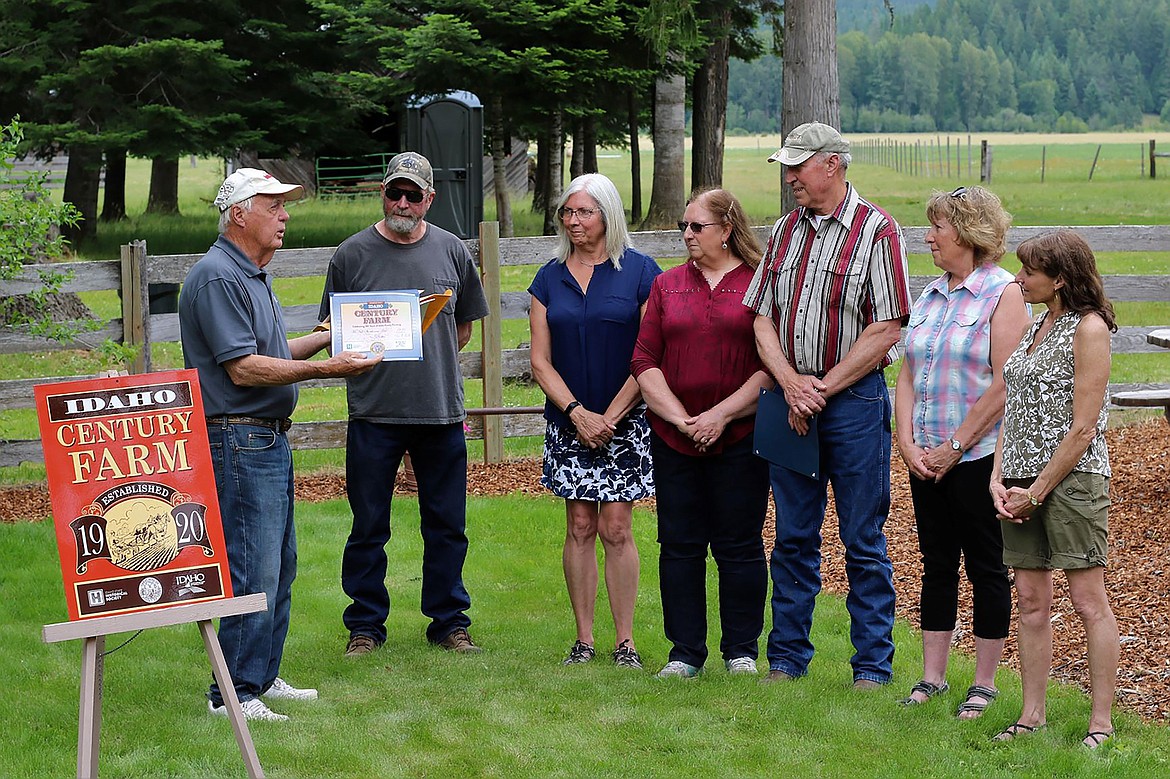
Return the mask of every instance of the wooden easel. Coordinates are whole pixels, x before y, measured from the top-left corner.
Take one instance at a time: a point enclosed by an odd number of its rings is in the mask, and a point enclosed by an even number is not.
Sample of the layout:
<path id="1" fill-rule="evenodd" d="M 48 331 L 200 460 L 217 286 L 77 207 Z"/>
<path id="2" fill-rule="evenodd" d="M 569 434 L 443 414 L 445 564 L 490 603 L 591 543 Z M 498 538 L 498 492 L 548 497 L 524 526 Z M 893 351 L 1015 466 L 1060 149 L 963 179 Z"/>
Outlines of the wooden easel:
<path id="1" fill-rule="evenodd" d="M 237 742 L 251 779 L 260 779 L 264 776 L 211 619 L 264 611 L 267 607 L 266 596 L 260 593 L 251 595 L 171 607 L 149 612 L 114 615 L 43 626 L 43 640 L 47 643 L 83 639 L 81 675 L 77 773 L 78 779 L 97 779 L 100 735 L 105 637 L 111 634 L 197 622 L 210 660 L 212 671 L 221 691 Z"/>

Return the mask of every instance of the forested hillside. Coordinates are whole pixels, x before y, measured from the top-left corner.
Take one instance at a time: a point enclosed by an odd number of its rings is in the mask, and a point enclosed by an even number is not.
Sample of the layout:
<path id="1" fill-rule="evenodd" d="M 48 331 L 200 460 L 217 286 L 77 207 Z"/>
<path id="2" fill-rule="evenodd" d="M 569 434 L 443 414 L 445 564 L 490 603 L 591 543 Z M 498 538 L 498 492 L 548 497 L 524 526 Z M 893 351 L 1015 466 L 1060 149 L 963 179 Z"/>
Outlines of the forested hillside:
<path id="1" fill-rule="evenodd" d="M 948 130 L 1069 131 L 1138 127 L 1145 114 L 1161 114 L 1162 122 L 1170 122 L 1170 0 L 941 0 L 909 9 L 896 3 L 894 25 L 873 25 L 873 9 L 853 0 L 839 8 L 841 29 L 838 44 L 843 126 L 846 131 L 883 132 Z M 727 128 L 751 132 L 775 132 L 778 122 L 780 62 L 770 56 L 752 63 L 732 62 Z M 881 0 L 873 0 L 872 7 L 882 8 Z"/>

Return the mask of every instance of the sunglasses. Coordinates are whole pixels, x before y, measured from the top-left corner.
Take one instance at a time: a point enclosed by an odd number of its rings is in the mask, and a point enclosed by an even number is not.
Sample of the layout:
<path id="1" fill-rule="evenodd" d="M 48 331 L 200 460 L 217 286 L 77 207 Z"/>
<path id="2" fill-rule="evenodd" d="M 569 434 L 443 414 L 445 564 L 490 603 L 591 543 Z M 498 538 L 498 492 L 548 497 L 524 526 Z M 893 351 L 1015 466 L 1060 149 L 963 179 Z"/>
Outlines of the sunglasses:
<path id="1" fill-rule="evenodd" d="M 408 202 L 416 204 L 421 203 L 425 197 L 425 193 L 419 190 L 406 190 L 393 187 L 388 187 L 385 191 L 385 198 L 395 203 L 405 196 Z"/>
<path id="2" fill-rule="evenodd" d="M 704 228 L 708 226 L 718 226 L 722 223 L 708 223 L 692 222 L 678 221 L 677 226 L 681 233 L 685 233 L 689 226 L 693 234 L 699 235 Z"/>
<path id="3" fill-rule="evenodd" d="M 951 192 L 948 196 L 958 199 L 963 199 L 967 193 L 968 189 L 964 186 L 960 186 Z"/>

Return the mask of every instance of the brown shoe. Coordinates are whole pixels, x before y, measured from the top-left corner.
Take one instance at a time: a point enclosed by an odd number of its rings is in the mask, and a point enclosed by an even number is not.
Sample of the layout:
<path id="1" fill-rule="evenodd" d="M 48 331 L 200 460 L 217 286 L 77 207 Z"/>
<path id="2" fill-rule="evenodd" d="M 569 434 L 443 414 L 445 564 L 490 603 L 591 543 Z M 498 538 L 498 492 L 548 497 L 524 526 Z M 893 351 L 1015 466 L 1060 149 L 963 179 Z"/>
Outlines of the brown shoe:
<path id="1" fill-rule="evenodd" d="M 437 644 L 444 649 L 460 653 L 478 653 L 482 651 L 472 640 L 468 632 L 465 628 L 457 628 L 441 641 Z"/>
<path id="2" fill-rule="evenodd" d="M 359 657 L 371 653 L 378 648 L 381 644 L 372 637 L 364 634 L 354 634 L 350 636 L 344 655 L 346 657 Z"/>
<path id="3" fill-rule="evenodd" d="M 874 680 L 859 678 L 853 681 L 853 690 L 868 691 L 879 689 L 884 685 Z"/>
<path id="4" fill-rule="evenodd" d="M 781 670 L 770 670 L 767 675 L 760 680 L 760 684 L 768 684 L 780 682 L 787 682 L 791 681 L 795 678 Z"/>

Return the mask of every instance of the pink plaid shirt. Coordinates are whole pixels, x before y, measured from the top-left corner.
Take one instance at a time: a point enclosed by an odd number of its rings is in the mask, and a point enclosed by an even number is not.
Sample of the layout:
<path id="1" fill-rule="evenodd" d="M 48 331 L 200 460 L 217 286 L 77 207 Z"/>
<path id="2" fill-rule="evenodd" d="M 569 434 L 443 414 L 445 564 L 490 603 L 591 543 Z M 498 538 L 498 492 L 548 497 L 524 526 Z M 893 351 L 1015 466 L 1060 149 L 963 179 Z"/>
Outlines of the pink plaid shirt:
<path id="1" fill-rule="evenodd" d="M 944 274 L 926 286 L 913 307 L 904 341 L 904 353 L 914 389 L 913 422 L 914 443 L 931 448 L 944 446 L 994 379 L 990 363 L 991 319 L 1004 288 L 1014 280 L 1012 274 L 996 265 L 981 265 L 973 270 L 954 290 L 948 290 L 949 274 Z M 977 442 L 961 441 L 967 449 L 961 461 L 971 461 L 993 454 L 999 423 Z"/>

